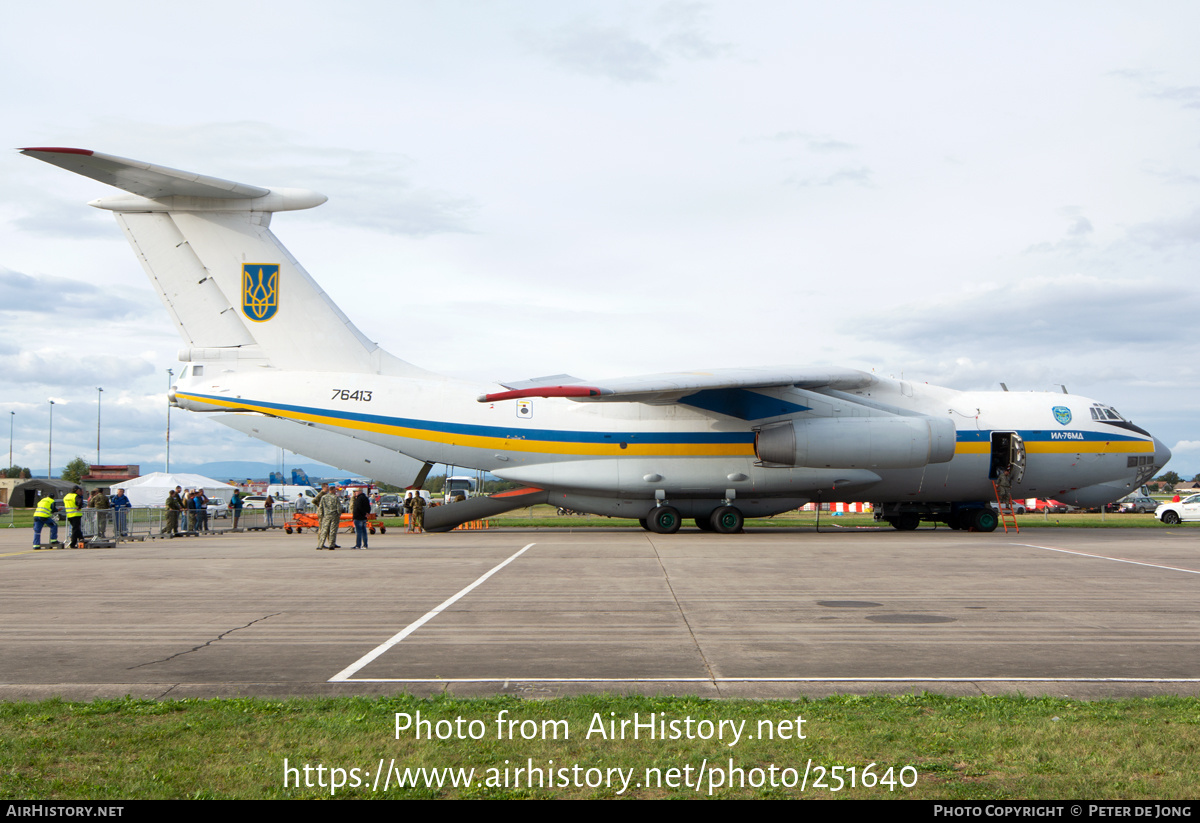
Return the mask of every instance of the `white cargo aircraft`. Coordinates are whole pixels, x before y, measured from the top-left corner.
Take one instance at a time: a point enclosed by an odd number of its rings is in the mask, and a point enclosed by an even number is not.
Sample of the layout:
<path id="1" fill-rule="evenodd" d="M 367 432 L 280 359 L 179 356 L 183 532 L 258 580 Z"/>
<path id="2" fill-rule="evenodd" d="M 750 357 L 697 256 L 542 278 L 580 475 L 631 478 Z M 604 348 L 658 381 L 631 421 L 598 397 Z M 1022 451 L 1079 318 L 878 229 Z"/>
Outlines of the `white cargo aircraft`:
<path id="1" fill-rule="evenodd" d="M 563 375 L 485 387 L 428 372 L 387 353 L 358 330 L 268 229 L 273 213 L 319 206 L 327 198 L 312 191 L 246 185 L 80 149 L 28 147 L 22 153 L 130 192 L 93 201 L 90 205 L 113 212 L 184 340 L 181 371 L 170 402 L 301 454 L 399 485 L 421 484 L 433 462 L 480 469 L 526 486 L 517 492 L 453 504 L 430 511 L 426 523 L 441 530 L 481 516 L 544 501 L 573 510 L 638 518 L 651 532 L 672 533 L 691 517 L 702 530 L 739 532 L 745 517 L 774 515 L 813 501 L 873 501 L 877 517 L 900 529 L 914 529 L 921 520 L 942 521 L 957 529 L 995 530 L 993 480 L 1004 470 L 1013 478 L 1013 496 L 1052 498 L 1078 506 L 1098 506 L 1130 493 L 1165 465 L 1171 454 L 1163 444 L 1104 404 L 1066 393 L 964 392 L 840 368 L 787 367 L 696 371 L 591 382 Z"/>

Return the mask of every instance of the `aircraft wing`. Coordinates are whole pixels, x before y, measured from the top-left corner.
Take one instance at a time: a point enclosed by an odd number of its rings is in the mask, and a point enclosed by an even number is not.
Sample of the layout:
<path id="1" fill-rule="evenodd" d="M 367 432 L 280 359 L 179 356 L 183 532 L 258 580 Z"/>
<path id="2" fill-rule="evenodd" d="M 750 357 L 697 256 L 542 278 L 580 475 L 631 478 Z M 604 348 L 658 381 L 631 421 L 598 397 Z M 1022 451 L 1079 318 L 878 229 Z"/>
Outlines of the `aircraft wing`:
<path id="1" fill-rule="evenodd" d="M 852 390 L 872 385 L 877 379 L 869 373 L 851 369 L 786 367 L 759 369 L 749 368 L 670 373 L 613 379 L 592 384 L 563 375 L 557 376 L 566 380 L 548 380 L 540 385 L 530 385 L 532 381 L 504 385 L 507 391 L 485 394 L 477 398 L 480 403 L 532 397 L 564 397 L 579 401 L 604 402 L 637 402 L 655 404 L 673 403 L 684 397 L 701 391 L 779 387 L 792 387 L 812 389 L 825 388 L 840 390 Z"/>

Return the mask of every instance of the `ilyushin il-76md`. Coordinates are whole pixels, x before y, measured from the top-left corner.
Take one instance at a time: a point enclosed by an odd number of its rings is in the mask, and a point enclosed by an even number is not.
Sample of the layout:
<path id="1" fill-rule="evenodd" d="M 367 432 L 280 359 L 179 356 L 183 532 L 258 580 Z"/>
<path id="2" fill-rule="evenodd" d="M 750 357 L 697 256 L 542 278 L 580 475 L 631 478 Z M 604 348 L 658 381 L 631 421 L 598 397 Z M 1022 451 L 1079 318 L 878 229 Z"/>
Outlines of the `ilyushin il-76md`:
<path id="1" fill-rule="evenodd" d="M 327 198 L 311 190 L 257 187 L 80 149 L 28 147 L 22 153 L 126 191 L 89 204 L 113 213 L 185 342 L 170 403 L 214 418 L 255 437 L 349 471 L 399 485 L 420 485 L 434 463 L 474 468 L 521 485 L 515 491 L 453 503 L 427 513 L 426 525 L 441 530 L 475 518 L 544 501 L 579 512 L 636 518 L 651 532 L 674 533 L 689 518 L 702 530 L 729 533 L 742 530 L 744 518 L 775 515 L 812 502 L 870 501 L 878 517 L 901 529 L 915 528 L 923 520 L 944 522 L 956 529 L 995 530 L 997 478 L 1011 484 L 1011 496 L 1050 498 L 1083 508 L 1103 505 L 1136 489 L 1166 464 L 1170 450 L 1108 405 L 1068 393 L 960 391 L 843 368 L 793 367 L 722 369 L 587 381 L 565 375 L 483 386 L 432 373 L 386 352 L 358 330 L 268 229 L 274 213 L 318 206 Z"/>

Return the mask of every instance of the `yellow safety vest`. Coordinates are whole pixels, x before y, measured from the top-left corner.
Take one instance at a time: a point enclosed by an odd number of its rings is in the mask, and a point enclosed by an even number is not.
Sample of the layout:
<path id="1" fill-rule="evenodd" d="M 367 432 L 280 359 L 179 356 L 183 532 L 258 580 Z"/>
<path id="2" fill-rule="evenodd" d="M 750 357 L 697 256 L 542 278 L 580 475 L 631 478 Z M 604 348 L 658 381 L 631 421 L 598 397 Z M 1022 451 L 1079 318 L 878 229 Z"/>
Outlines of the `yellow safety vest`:
<path id="1" fill-rule="evenodd" d="M 47 496 L 41 499 L 36 506 L 35 517 L 42 518 L 51 518 L 53 514 L 54 498 Z"/>
<path id="2" fill-rule="evenodd" d="M 79 495 L 75 493 L 70 493 L 64 496 L 63 500 L 66 511 L 66 516 L 69 518 L 81 516 L 79 504 Z"/>

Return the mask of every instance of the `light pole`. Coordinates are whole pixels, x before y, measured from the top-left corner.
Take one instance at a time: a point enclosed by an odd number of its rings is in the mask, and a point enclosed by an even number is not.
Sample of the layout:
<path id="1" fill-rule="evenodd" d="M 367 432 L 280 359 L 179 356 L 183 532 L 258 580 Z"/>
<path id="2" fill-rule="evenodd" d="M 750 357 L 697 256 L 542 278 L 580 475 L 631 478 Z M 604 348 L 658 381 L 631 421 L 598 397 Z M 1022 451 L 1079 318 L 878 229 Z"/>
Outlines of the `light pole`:
<path id="1" fill-rule="evenodd" d="M 103 391 L 103 387 L 97 387 L 98 396 L 97 405 L 97 452 L 96 463 L 100 465 L 100 447 L 101 425 L 101 396 Z"/>
<path id="2" fill-rule="evenodd" d="M 10 464 L 9 468 L 11 469 L 13 465 L 13 423 L 15 419 L 15 411 L 10 411 Z"/>
<path id="3" fill-rule="evenodd" d="M 52 440 L 53 418 L 53 406 L 55 405 L 55 401 L 49 399 L 50 409 L 49 436 L 48 445 L 48 479 L 53 479 L 52 468 Z"/>
<path id="4" fill-rule="evenodd" d="M 168 379 L 167 406 L 166 439 L 165 473 L 170 474 L 169 463 L 170 435 L 170 389 L 173 378 L 173 369 L 167 369 Z"/>

